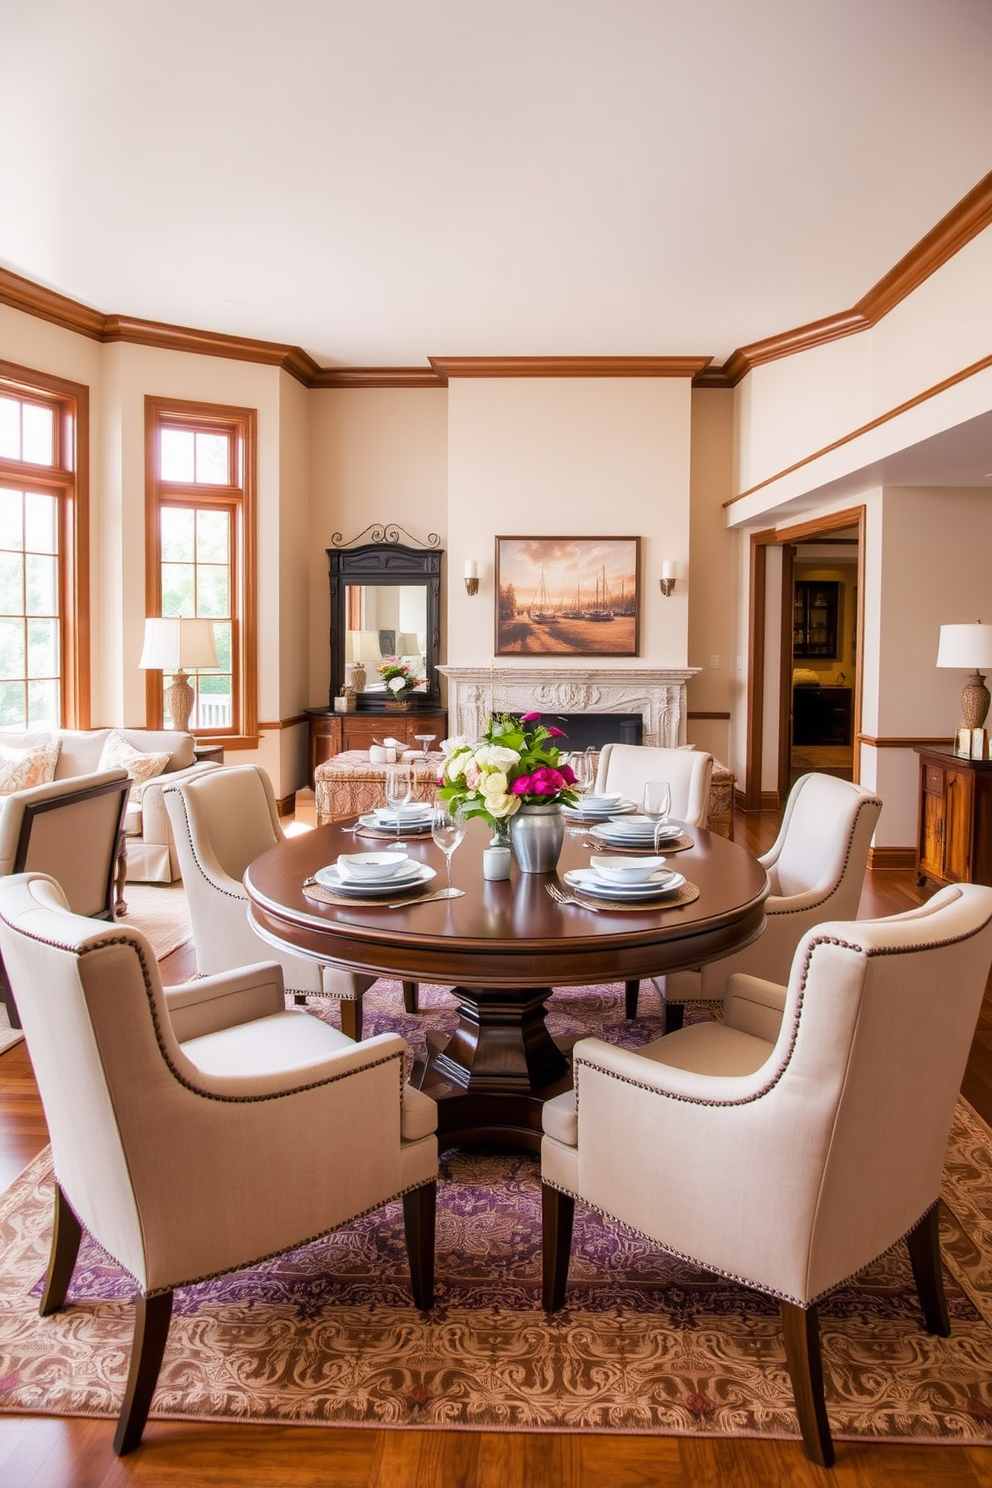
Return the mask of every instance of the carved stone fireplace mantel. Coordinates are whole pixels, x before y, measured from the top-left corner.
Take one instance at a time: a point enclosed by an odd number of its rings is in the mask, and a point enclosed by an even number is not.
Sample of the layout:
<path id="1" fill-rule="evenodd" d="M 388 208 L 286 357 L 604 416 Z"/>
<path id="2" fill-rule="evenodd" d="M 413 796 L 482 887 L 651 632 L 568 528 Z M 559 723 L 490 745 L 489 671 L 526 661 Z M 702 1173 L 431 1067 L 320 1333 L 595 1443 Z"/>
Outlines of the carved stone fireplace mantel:
<path id="1" fill-rule="evenodd" d="M 449 733 L 475 740 L 483 735 L 492 712 L 588 713 L 639 713 L 642 719 L 644 744 L 676 747 L 686 743 L 686 682 L 698 672 L 699 668 L 639 668 L 630 666 L 550 667 L 546 666 L 438 667 L 439 672 L 447 679 Z"/>

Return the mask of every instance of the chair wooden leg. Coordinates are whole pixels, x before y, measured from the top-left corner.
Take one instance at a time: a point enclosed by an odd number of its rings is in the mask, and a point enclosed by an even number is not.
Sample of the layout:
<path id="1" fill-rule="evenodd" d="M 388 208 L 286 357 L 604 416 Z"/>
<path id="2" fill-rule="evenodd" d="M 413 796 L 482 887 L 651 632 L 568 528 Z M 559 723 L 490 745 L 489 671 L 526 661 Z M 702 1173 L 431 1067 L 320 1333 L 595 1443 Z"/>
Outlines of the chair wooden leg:
<path id="1" fill-rule="evenodd" d="M 542 1306 L 546 1312 L 558 1311 L 564 1303 L 568 1274 L 574 1217 L 574 1198 L 542 1182 L 542 1257 L 543 1267 Z"/>
<path id="2" fill-rule="evenodd" d="M 44 1317 L 61 1310 L 64 1303 L 80 1246 L 82 1230 L 78 1220 L 65 1198 L 60 1186 L 55 1185 L 54 1226 L 49 1260 L 39 1312 Z"/>
<path id="3" fill-rule="evenodd" d="M 640 980 L 627 980 L 625 984 L 625 1018 L 634 1019 L 637 1015 Z"/>
<path id="4" fill-rule="evenodd" d="M 409 1014 L 416 1014 L 419 1010 L 419 990 L 417 982 L 407 981 L 402 982 L 405 1011 Z"/>
<path id="5" fill-rule="evenodd" d="M 159 1375 L 171 1318 L 173 1295 L 171 1291 L 149 1298 L 137 1298 L 133 1343 L 124 1403 L 118 1421 L 113 1444 L 117 1456 L 126 1455 L 139 1445 Z"/>
<path id="6" fill-rule="evenodd" d="M 834 1461 L 834 1451 L 825 1404 L 819 1332 L 818 1310 L 815 1306 L 805 1309 L 783 1301 L 781 1307 L 787 1365 L 790 1376 L 804 1447 L 811 1460 L 822 1467 L 831 1467 Z"/>
<path id="7" fill-rule="evenodd" d="M 6 1008 L 8 1020 L 11 1028 L 20 1030 L 22 1026 L 7 973 L 1 956 L 0 959 L 0 1002 Z"/>
<path id="8" fill-rule="evenodd" d="M 943 1280 L 939 1236 L 939 1204 L 935 1204 L 908 1234 L 907 1240 L 914 1278 L 927 1330 L 931 1335 L 950 1336 L 951 1328 Z"/>
<path id="9" fill-rule="evenodd" d="M 670 1003 L 665 1000 L 664 1005 L 664 1031 L 667 1035 L 684 1027 L 684 1004 L 676 1003 Z"/>
<path id="10" fill-rule="evenodd" d="M 420 1311 L 429 1311 L 434 1303 L 435 1230 L 436 1214 L 436 1182 L 430 1182 L 404 1195 L 403 1200 L 405 1232 L 414 1301 Z"/>
<path id="11" fill-rule="evenodd" d="M 341 999 L 340 1003 L 342 1031 L 349 1037 L 356 1041 L 360 1041 L 362 1037 L 362 1000 L 360 996 L 353 999 Z"/>

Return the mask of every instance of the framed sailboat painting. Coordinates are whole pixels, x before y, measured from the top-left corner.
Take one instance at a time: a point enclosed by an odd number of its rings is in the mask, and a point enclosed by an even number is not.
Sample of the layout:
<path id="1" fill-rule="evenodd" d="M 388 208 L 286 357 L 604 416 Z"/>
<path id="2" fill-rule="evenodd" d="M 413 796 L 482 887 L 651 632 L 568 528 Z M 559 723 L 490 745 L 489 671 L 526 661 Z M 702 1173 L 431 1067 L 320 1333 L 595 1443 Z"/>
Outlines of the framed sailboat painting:
<path id="1" fill-rule="evenodd" d="M 637 656 L 639 644 L 640 576 L 640 538 L 636 537 L 496 537 L 496 655 Z"/>

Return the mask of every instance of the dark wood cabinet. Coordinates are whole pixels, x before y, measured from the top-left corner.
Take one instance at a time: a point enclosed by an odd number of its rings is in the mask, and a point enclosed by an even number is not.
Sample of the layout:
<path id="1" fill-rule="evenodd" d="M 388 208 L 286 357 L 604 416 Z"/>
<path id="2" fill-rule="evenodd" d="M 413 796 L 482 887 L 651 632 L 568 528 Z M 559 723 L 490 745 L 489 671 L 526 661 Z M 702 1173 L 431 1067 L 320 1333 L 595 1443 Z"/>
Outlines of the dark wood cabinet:
<path id="1" fill-rule="evenodd" d="M 432 748 L 436 749 L 447 730 L 446 710 L 418 707 L 407 712 L 395 711 L 337 713 L 331 709 L 307 709 L 309 724 L 309 769 L 310 787 L 314 787 L 314 774 L 318 765 L 338 754 L 351 750 L 367 750 L 373 744 L 389 737 L 403 741 L 407 748 L 419 748 L 415 735 L 432 733 L 436 736 Z"/>
<path id="2" fill-rule="evenodd" d="M 951 747 L 935 747 L 917 749 L 920 759 L 920 792 L 917 855 L 917 880 L 920 885 L 928 879 L 941 885 L 956 882 L 973 882 L 992 886 L 992 760 L 974 761 L 956 756 Z"/>
<path id="3" fill-rule="evenodd" d="M 849 745 L 851 741 L 852 711 L 852 688 L 845 686 L 796 686 L 793 691 L 793 744 L 798 745 Z"/>
<path id="4" fill-rule="evenodd" d="M 795 584 L 793 653 L 795 657 L 808 658 L 813 657 L 831 659 L 837 658 L 839 581 L 797 580 Z"/>

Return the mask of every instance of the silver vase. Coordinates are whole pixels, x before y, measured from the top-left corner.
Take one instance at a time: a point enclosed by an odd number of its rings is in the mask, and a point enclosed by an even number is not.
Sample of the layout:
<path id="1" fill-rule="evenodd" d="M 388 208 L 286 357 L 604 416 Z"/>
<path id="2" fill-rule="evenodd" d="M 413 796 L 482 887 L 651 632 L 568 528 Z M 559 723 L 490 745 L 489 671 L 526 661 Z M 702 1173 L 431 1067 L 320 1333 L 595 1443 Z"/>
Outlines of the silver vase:
<path id="1" fill-rule="evenodd" d="M 556 869 L 564 837 L 564 822 L 558 802 L 536 805 L 523 805 L 509 821 L 510 843 L 515 859 L 523 872 L 550 873 Z"/>

